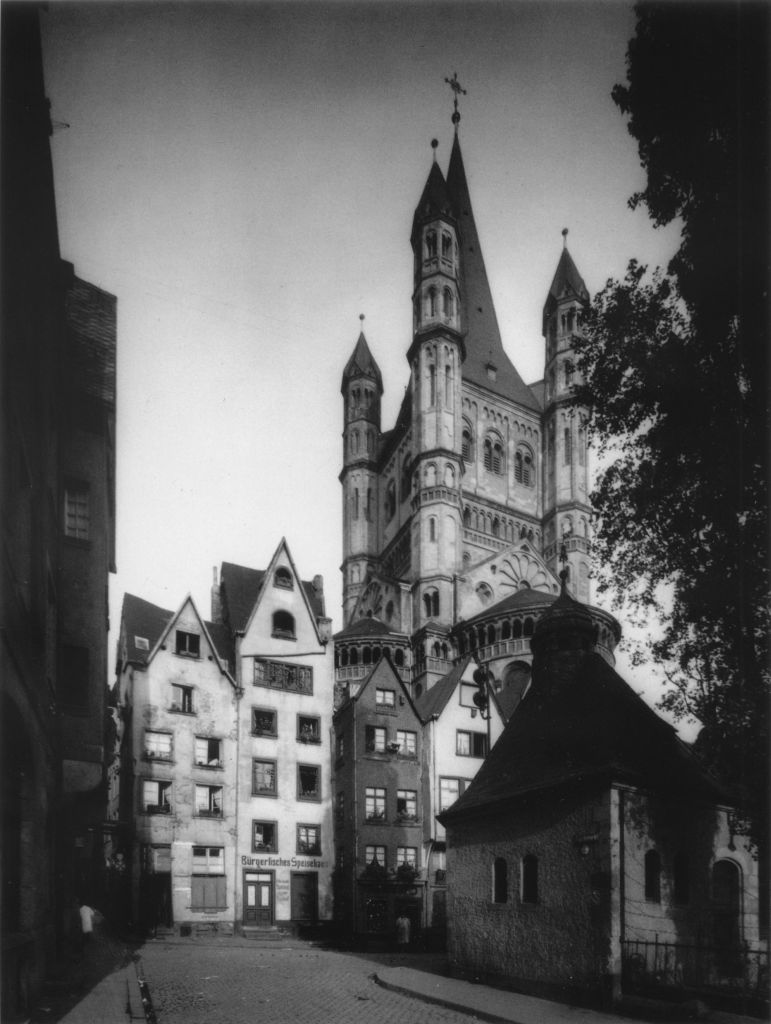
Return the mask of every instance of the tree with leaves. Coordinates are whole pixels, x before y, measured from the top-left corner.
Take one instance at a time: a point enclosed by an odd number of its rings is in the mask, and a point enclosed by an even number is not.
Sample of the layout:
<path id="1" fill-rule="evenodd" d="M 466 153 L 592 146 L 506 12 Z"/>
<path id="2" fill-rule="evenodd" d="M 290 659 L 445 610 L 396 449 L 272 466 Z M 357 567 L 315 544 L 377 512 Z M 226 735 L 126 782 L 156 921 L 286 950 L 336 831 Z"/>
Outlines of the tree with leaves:
<path id="1" fill-rule="evenodd" d="M 627 84 L 614 87 L 613 99 L 627 119 L 648 179 L 645 189 L 630 198 L 631 207 L 644 206 L 657 226 L 680 221 L 681 243 L 666 271 L 650 272 L 632 259 L 624 281 L 610 280 L 584 315 L 578 349 L 582 383 L 575 399 L 588 408 L 602 467 L 593 495 L 600 587 L 643 617 L 657 617 L 662 631 L 646 653 L 663 667 L 669 682 L 661 703 L 678 717 L 693 716 L 703 724 L 696 748 L 744 807 L 746 828 L 763 848 L 768 836 L 769 634 L 768 411 L 767 85 L 766 74 L 767 9 L 764 5 L 639 3 L 635 33 L 627 52 Z"/>

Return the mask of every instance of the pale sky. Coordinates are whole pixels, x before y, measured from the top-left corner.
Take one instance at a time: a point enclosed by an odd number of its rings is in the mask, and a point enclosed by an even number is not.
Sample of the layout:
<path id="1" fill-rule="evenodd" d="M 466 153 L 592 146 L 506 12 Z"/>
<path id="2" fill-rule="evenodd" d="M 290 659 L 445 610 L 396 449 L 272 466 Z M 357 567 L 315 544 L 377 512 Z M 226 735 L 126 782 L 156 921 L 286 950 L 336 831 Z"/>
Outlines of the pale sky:
<path id="1" fill-rule="evenodd" d="M 334 630 L 341 629 L 341 373 L 362 326 L 384 377 L 383 429 L 391 428 L 408 379 L 407 350 L 411 341 L 411 220 L 432 162 L 431 138 L 445 172 L 452 142 L 452 95 L 444 80 L 456 71 L 462 85 L 460 139 L 477 224 L 504 345 L 528 384 L 543 376 L 542 307 L 561 251 L 563 226 L 569 228 L 568 246 L 592 295 L 633 256 L 652 265 L 665 263 L 678 244 L 675 231 L 654 231 L 643 210 L 630 211 L 627 198 L 644 183 L 635 144 L 609 94 L 625 77 L 625 51 L 635 26 L 631 2 L 298 3 L 52 3 L 41 14 L 46 85 L 57 127 L 51 141 L 62 257 L 74 263 L 76 274 L 118 296 L 118 573 L 111 578 L 112 653 L 124 591 L 175 610 L 189 592 L 207 618 L 212 567 L 226 560 L 263 569 L 284 535 L 303 579 L 322 573 Z M 618 666 L 633 685 L 658 697 L 644 673 L 630 673 L 621 658 Z"/>

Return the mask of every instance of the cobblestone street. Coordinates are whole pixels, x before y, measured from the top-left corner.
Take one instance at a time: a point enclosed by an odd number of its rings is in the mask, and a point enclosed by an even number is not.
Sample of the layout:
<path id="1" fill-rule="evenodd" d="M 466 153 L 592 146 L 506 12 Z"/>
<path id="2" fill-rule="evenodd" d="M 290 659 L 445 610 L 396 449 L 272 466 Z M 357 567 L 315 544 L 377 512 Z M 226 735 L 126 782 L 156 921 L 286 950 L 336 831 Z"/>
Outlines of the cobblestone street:
<path id="1" fill-rule="evenodd" d="M 371 979 L 378 966 L 377 960 L 311 947 L 274 948 L 261 945 L 169 944 L 150 942 L 139 951 L 159 1024 L 238 1024 L 242 1022 L 272 1024 L 342 1024 L 365 1021 L 369 1024 L 468 1024 L 469 1016 L 383 989 Z M 402 962 L 396 957 L 382 957 L 383 964 Z"/>

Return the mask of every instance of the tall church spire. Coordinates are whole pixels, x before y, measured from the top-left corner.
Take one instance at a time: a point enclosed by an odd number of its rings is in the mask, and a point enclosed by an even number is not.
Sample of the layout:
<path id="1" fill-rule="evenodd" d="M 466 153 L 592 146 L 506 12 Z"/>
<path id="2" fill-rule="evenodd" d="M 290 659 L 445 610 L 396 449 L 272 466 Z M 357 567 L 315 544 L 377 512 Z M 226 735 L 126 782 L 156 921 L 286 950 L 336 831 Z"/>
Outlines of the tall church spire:
<path id="1" fill-rule="evenodd" d="M 447 187 L 452 203 L 461 241 L 460 270 L 461 305 L 463 313 L 462 326 L 466 343 L 466 357 L 463 368 L 464 378 L 499 395 L 520 403 L 533 410 L 539 409 L 538 401 L 524 382 L 504 351 L 472 208 L 459 139 L 457 132 L 454 138 L 447 177 Z"/>

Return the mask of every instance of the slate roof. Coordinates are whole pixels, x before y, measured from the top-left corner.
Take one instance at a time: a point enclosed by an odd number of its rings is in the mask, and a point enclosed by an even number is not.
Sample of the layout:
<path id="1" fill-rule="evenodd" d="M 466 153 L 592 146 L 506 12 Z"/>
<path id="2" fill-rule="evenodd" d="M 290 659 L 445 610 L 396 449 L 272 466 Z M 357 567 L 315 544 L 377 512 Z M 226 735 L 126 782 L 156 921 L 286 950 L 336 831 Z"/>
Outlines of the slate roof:
<path id="1" fill-rule="evenodd" d="M 461 237 L 462 251 L 461 265 L 462 325 L 465 336 L 466 358 L 462 368 L 465 379 L 535 411 L 540 411 L 541 405 L 519 375 L 503 348 L 488 279 L 477 232 L 457 133 L 454 139 L 447 176 L 447 186 L 452 202 Z M 496 367 L 496 380 L 491 379 L 486 368 L 489 362 Z"/>
<path id="2" fill-rule="evenodd" d="M 176 613 L 162 608 L 136 596 L 126 593 L 123 600 L 122 619 L 125 631 L 128 662 L 139 665 L 146 665 L 155 646 Z M 225 626 L 213 623 L 205 622 L 206 628 L 221 660 L 227 665 L 232 661 L 232 645 L 229 633 Z M 137 637 L 147 640 L 147 650 L 137 646 L 136 641 Z"/>
<path id="3" fill-rule="evenodd" d="M 69 340 L 68 367 L 79 394 L 95 399 L 112 408 L 116 402 L 116 297 L 92 284 L 73 276 L 65 297 L 66 318 Z"/>
<path id="4" fill-rule="evenodd" d="M 557 600 L 557 595 L 527 588 L 512 593 L 495 604 L 486 607 L 474 616 L 456 624 L 456 630 L 476 625 L 478 622 L 510 612 L 541 609 L 549 606 Z"/>
<path id="5" fill-rule="evenodd" d="M 415 706 L 419 716 L 423 722 L 427 722 L 432 716 L 441 714 L 450 699 L 461 679 L 463 674 L 472 658 L 468 656 L 456 664 L 447 675 L 443 677 L 416 699 Z"/>
<path id="6" fill-rule="evenodd" d="M 589 302 L 590 296 L 585 284 L 568 250 L 564 246 L 544 305 L 542 321 L 542 330 L 545 335 L 547 316 L 559 300 L 563 298 L 573 297 Z"/>
<path id="7" fill-rule="evenodd" d="M 244 629 L 261 590 L 266 570 L 255 570 L 232 563 L 222 562 L 220 573 L 221 586 L 224 586 L 224 594 L 223 609 L 234 632 L 238 632 Z"/>
<path id="8" fill-rule="evenodd" d="M 370 351 L 363 332 L 361 332 L 351 356 L 345 366 L 340 390 L 344 391 L 346 382 L 350 377 L 361 375 L 368 376 L 375 380 L 381 395 L 383 391 L 382 377 L 379 368 Z"/>
<path id="9" fill-rule="evenodd" d="M 122 619 L 125 630 L 127 647 L 127 660 L 135 664 L 147 664 L 150 654 L 174 613 L 126 592 L 123 600 Z M 148 651 L 136 646 L 135 641 L 137 637 L 148 640 Z"/>
<path id="10" fill-rule="evenodd" d="M 626 783 L 685 797 L 720 801 L 726 798 L 717 782 L 705 773 L 688 746 L 677 737 L 675 729 L 658 716 L 599 655 L 588 652 L 574 677 L 550 692 L 537 670 L 533 683 L 468 789 L 440 819 L 444 824 L 475 813 L 492 812 L 500 805 L 553 788 L 590 781 Z"/>
<path id="11" fill-rule="evenodd" d="M 224 561 L 221 566 L 220 579 L 224 587 L 224 609 L 233 632 L 239 632 L 245 629 L 252 611 L 261 591 L 266 575 L 266 570 L 257 570 Z M 324 612 L 322 600 L 310 581 L 300 581 L 308 599 L 314 617 L 324 617 Z"/>
<path id="12" fill-rule="evenodd" d="M 365 616 L 355 621 L 334 635 L 334 641 L 363 637 L 372 637 L 390 635 L 402 637 L 406 635 L 393 630 L 381 620 L 373 616 Z"/>

